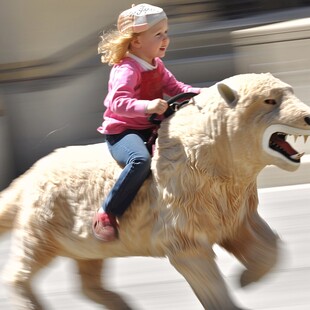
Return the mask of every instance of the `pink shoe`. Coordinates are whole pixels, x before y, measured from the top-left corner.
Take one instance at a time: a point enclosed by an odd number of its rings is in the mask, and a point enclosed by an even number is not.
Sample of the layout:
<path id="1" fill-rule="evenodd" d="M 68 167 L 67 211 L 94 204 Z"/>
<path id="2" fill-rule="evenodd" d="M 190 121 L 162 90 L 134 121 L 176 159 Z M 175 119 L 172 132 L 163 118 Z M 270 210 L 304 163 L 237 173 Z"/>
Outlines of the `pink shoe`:
<path id="1" fill-rule="evenodd" d="M 105 242 L 113 241 L 118 238 L 117 237 L 118 233 L 117 234 L 117 229 L 118 225 L 115 216 L 104 212 L 105 213 L 96 213 L 93 219 L 92 229 L 95 236 L 98 239 Z"/>

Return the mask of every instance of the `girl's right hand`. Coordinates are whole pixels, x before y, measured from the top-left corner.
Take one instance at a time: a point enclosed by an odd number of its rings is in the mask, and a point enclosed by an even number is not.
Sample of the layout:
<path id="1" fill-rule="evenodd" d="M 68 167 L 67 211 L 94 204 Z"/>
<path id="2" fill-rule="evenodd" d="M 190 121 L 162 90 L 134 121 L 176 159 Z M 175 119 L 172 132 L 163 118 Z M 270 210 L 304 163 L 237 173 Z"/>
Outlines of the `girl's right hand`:
<path id="1" fill-rule="evenodd" d="M 167 109 L 168 108 L 168 104 L 165 100 L 161 99 L 156 99 L 149 101 L 149 102 L 146 108 L 146 113 L 149 114 L 156 114 L 160 115 L 164 113 Z"/>

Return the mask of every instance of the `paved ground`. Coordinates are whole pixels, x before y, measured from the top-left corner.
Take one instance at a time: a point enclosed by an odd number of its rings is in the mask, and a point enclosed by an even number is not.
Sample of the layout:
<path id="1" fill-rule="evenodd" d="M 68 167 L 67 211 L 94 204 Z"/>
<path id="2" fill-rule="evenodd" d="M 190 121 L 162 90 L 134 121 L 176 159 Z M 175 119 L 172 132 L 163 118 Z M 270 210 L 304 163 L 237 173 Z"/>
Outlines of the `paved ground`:
<path id="1" fill-rule="evenodd" d="M 224 251 L 216 248 L 219 265 L 236 300 L 245 308 L 259 310 L 310 310 L 310 184 L 260 189 L 260 212 L 272 227 L 277 231 L 284 242 L 283 259 L 276 270 L 261 283 L 243 290 L 236 285 L 239 264 Z M 169 310 L 173 309 L 186 310 L 197 310 L 202 308 L 186 283 L 180 275 L 164 260 L 148 258 L 130 258 L 126 259 L 115 259 L 110 262 L 112 269 L 109 279 L 109 286 L 127 295 L 133 306 L 138 310 Z M 36 287 L 49 310 L 57 309 L 66 310 L 72 309 L 87 310 L 103 309 L 79 295 L 74 266 L 69 260 L 59 258 L 37 278 Z M 0 270 L 6 261 L 9 245 L 9 236 L 0 240 Z M 0 309 L 11 310 L 7 296 L 6 290 L 0 281 Z"/>

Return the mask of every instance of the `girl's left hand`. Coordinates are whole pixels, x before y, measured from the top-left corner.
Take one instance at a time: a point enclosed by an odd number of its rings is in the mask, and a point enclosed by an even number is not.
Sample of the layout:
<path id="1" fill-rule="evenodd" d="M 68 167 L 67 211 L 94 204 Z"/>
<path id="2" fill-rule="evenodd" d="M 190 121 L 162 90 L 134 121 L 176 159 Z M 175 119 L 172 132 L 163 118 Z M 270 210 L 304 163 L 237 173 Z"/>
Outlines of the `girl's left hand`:
<path id="1" fill-rule="evenodd" d="M 149 102 L 146 108 L 146 113 L 149 114 L 156 114 L 161 115 L 166 111 L 168 107 L 168 103 L 165 100 L 161 99 L 154 99 Z"/>

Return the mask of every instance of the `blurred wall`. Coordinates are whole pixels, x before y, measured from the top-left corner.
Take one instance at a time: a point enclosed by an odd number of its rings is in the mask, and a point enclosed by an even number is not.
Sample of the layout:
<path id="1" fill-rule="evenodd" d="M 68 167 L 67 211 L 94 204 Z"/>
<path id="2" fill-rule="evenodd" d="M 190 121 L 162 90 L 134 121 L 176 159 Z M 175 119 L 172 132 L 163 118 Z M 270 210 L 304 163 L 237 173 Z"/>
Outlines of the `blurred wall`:
<path id="1" fill-rule="evenodd" d="M 309 59 L 310 51 L 310 18 L 299 19 L 236 31 L 232 33 L 235 55 L 234 59 L 236 72 L 239 73 L 254 72 L 258 73 L 263 72 L 271 72 L 279 78 L 293 86 L 295 92 L 301 100 L 310 105 L 310 63 Z"/>
<path id="2" fill-rule="evenodd" d="M 125 0 L 117 1 L 93 0 L 25 0 L 11 0 L 9 1 L 1 1 L 0 20 L 0 37 L 1 47 L 0 62 L 1 64 L 43 59 L 57 53 L 90 35 L 92 35 L 110 24 L 115 22 L 116 16 L 125 8 L 130 6 L 133 1 Z"/>
<path id="3" fill-rule="evenodd" d="M 14 162 L 12 158 L 12 151 L 10 135 L 7 117 L 5 113 L 5 110 L 1 95 L 0 93 L 0 146 L 1 150 L 0 153 L 0 174 L 1 172 L 0 179 L 0 189 L 4 188 L 7 184 L 10 179 L 11 181 L 14 176 L 15 170 Z"/>

